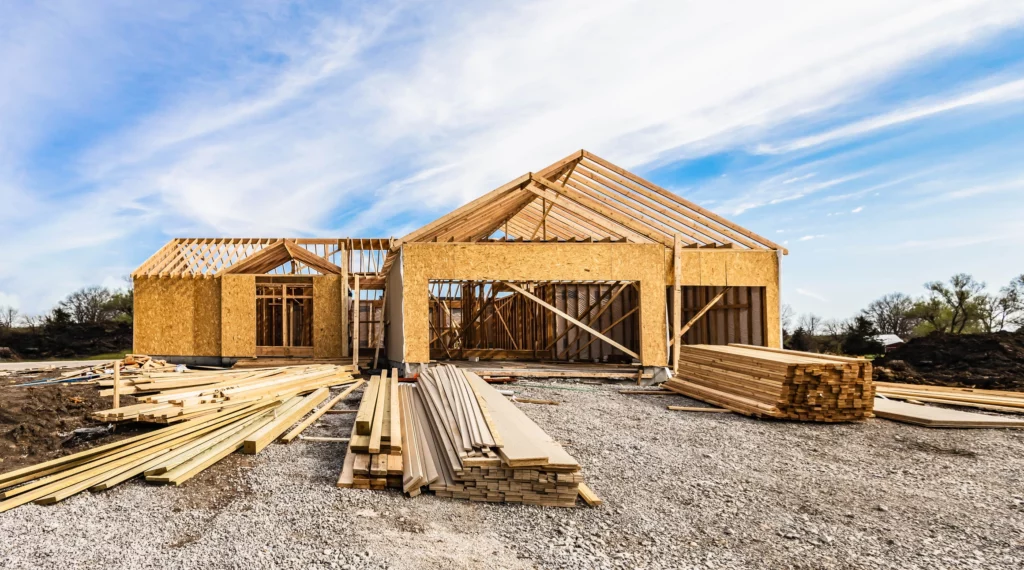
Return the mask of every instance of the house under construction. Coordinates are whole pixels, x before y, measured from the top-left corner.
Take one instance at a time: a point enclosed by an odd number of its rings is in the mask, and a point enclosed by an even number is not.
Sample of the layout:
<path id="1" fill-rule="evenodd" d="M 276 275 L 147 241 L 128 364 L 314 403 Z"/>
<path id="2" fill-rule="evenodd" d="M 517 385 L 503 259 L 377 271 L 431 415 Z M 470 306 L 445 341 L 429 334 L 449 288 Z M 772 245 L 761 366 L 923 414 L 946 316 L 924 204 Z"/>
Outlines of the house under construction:
<path id="1" fill-rule="evenodd" d="M 184 238 L 171 240 L 133 273 L 135 292 L 135 352 L 195 363 L 224 364 L 239 359 L 264 358 L 387 360 L 409 372 L 433 360 L 494 360 L 619 363 L 648 367 L 672 366 L 674 343 L 780 345 L 779 282 L 783 247 L 584 150 L 535 172 L 527 173 L 401 238 Z"/>

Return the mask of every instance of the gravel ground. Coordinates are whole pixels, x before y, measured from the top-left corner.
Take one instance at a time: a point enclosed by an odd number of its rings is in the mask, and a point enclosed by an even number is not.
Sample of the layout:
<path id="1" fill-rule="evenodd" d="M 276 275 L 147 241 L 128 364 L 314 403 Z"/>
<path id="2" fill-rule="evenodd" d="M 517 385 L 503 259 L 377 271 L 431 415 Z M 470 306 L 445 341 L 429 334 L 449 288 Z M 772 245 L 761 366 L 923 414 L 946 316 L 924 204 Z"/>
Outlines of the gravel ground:
<path id="1" fill-rule="evenodd" d="M 751 420 L 737 415 L 669 412 L 664 405 L 699 405 L 681 396 L 629 396 L 617 394 L 622 384 L 596 385 L 549 383 L 547 389 L 509 386 L 526 397 L 562 400 L 561 406 L 519 405 L 582 463 L 588 483 L 606 502 L 599 508 L 562 509 L 469 503 L 426 496 L 408 499 L 398 493 L 334 488 L 344 454 L 344 443 L 302 442 L 271 446 L 257 457 L 234 455 L 179 488 L 155 487 L 136 480 L 103 493 L 79 495 L 52 507 L 28 505 L 0 515 L 0 568 L 405 568 L 928 568 L 1021 568 L 1024 564 L 1024 432 L 1004 430 L 930 430 L 876 419 L 860 425 L 811 425 Z M 347 435 L 352 417 L 329 414 L 311 435 Z"/>

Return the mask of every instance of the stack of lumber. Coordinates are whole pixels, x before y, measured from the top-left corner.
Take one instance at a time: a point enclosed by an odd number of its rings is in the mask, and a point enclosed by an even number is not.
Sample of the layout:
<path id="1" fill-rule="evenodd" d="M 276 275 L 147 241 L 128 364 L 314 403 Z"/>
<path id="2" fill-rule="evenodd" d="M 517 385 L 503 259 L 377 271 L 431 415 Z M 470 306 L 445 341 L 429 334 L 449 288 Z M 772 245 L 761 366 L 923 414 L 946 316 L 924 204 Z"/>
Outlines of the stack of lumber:
<path id="1" fill-rule="evenodd" d="M 249 454 L 257 453 L 276 440 L 305 415 L 327 399 L 330 385 L 347 382 L 348 377 L 333 373 L 328 377 L 310 375 L 285 387 L 257 388 L 255 383 L 241 386 L 248 392 L 232 392 L 224 387 L 219 393 L 230 392 L 226 397 L 241 393 L 245 396 L 217 409 L 150 432 L 0 475 L 0 512 L 31 502 L 50 504 L 85 490 L 100 491 L 140 475 L 150 482 L 179 485 L 238 449 Z M 311 416 L 316 418 L 359 385 L 355 383 Z M 293 437 L 313 421 L 305 420 L 284 437 Z"/>
<path id="2" fill-rule="evenodd" d="M 339 480 L 338 486 L 368 489 L 382 489 L 388 486 L 400 488 L 403 471 L 403 450 L 402 411 L 398 401 L 398 369 L 392 369 L 390 375 L 385 371 L 371 379 L 363 395 L 354 423 L 342 476 L 345 484 Z"/>
<path id="3" fill-rule="evenodd" d="M 746 345 L 732 344 L 727 346 L 713 345 L 681 345 L 678 375 L 662 385 L 667 389 L 747 416 L 822 422 L 858 421 L 871 417 L 874 395 L 871 365 L 866 359 L 842 357 Z"/>
<path id="4" fill-rule="evenodd" d="M 443 497 L 490 502 L 510 502 L 538 505 L 571 507 L 575 505 L 582 481 L 579 464 L 558 444 L 505 397 L 474 373 L 448 365 L 433 368 L 421 374 L 416 384 L 403 383 L 397 387 L 402 448 L 402 476 L 398 480 L 389 478 L 386 483 L 415 497 L 425 489 Z M 366 487 L 367 483 L 356 472 L 356 461 L 363 462 L 355 445 L 351 445 L 337 486 L 344 487 Z M 369 388 L 363 399 L 371 397 Z"/>
<path id="5" fill-rule="evenodd" d="M 107 422 L 136 421 L 164 424 L 186 421 L 228 409 L 236 409 L 261 399 L 283 397 L 323 387 L 356 383 L 351 366 L 319 365 L 305 365 L 273 368 L 217 371 L 191 371 L 179 373 L 152 373 L 121 381 L 121 393 L 135 395 L 139 403 L 92 413 L 94 419 Z M 100 391 L 102 396 L 111 396 L 113 392 L 112 388 Z"/>
<path id="6" fill-rule="evenodd" d="M 1008 413 L 1024 413 L 1024 393 L 1020 392 L 957 387 L 875 382 L 876 393 L 891 399 L 904 400 L 961 406 Z"/>

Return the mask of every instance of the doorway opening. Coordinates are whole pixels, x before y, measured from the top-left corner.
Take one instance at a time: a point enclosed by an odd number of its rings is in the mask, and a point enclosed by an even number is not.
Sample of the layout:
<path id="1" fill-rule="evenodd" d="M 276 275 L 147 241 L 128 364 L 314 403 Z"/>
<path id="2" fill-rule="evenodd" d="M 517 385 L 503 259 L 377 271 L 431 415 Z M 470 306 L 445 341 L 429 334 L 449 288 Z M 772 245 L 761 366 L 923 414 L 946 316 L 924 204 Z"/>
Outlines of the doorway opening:
<path id="1" fill-rule="evenodd" d="M 295 357 L 313 357 L 313 284 L 312 277 L 273 276 L 275 277 L 256 277 L 256 356 Z"/>

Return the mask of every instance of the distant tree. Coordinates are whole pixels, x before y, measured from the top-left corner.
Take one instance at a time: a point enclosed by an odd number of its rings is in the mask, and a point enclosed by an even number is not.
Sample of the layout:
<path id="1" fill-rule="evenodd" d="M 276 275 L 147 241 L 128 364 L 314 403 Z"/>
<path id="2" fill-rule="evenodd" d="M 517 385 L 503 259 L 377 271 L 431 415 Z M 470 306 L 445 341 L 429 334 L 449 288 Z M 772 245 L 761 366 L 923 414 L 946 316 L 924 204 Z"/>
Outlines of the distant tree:
<path id="1" fill-rule="evenodd" d="M 45 319 L 43 316 L 25 314 L 21 316 L 21 322 L 23 326 L 31 330 L 32 332 L 36 332 L 44 323 Z"/>
<path id="2" fill-rule="evenodd" d="M 1024 327 L 1024 273 L 1011 280 L 1007 286 L 1000 290 L 1000 295 L 1004 299 L 1005 309 L 1003 327 L 1008 324 L 1014 327 Z"/>
<path id="3" fill-rule="evenodd" d="M 880 354 L 884 352 L 884 346 L 876 338 L 879 332 L 867 317 L 859 315 L 847 324 L 844 332 L 842 344 L 842 351 L 847 354 L 857 355 Z"/>
<path id="4" fill-rule="evenodd" d="M 113 292 L 109 300 L 105 303 L 104 309 L 108 318 L 119 321 L 131 322 L 133 317 L 133 290 L 129 289 L 125 291 L 117 291 Z"/>
<path id="5" fill-rule="evenodd" d="M 8 306 L 0 306 L 0 330 L 8 330 L 14 327 L 18 320 L 19 312 L 16 308 Z"/>
<path id="6" fill-rule="evenodd" d="M 906 294 L 895 292 L 883 296 L 869 304 L 863 313 L 874 325 L 881 334 L 893 334 L 905 339 L 910 335 L 920 318 L 913 317 L 914 301 Z"/>
<path id="7" fill-rule="evenodd" d="M 819 334 L 823 319 L 821 317 L 812 313 L 801 315 L 801 316 L 797 324 L 799 328 L 803 328 L 806 333 L 812 336 Z"/>
<path id="8" fill-rule="evenodd" d="M 933 331 L 943 333 L 948 332 L 950 325 L 950 317 L 951 313 L 939 298 L 924 298 L 916 301 L 908 314 L 919 323 L 914 330 L 915 334 L 926 334 Z"/>
<path id="9" fill-rule="evenodd" d="M 785 347 L 791 350 L 810 351 L 811 347 L 811 338 L 807 331 L 803 327 L 798 327 L 791 336 L 789 340 L 789 345 Z"/>
<path id="10" fill-rule="evenodd" d="M 979 282 L 967 273 L 960 273 L 951 277 L 948 284 L 937 281 L 926 283 L 925 287 L 929 292 L 926 308 L 928 309 L 922 317 L 933 325 L 939 332 L 963 333 L 972 322 L 977 323 L 981 312 L 982 296 L 985 286 L 984 282 Z M 948 323 L 941 315 L 948 310 Z M 927 318 L 931 316 L 934 320 Z"/>
<path id="11" fill-rule="evenodd" d="M 795 313 L 791 305 L 787 304 L 783 304 L 780 313 L 780 320 L 783 330 L 791 330 L 793 320 Z"/>
<path id="12" fill-rule="evenodd" d="M 47 315 L 43 317 L 43 323 L 45 327 L 53 329 L 58 329 L 66 327 L 72 323 L 73 319 L 70 313 L 60 305 L 58 305 Z"/>
<path id="13" fill-rule="evenodd" d="M 110 306 L 113 296 L 110 290 L 97 286 L 92 286 L 81 289 L 72 293 L 57 305 L 68 314 L 73 322 L 81 324 L 99 323 L 108 320 L 111 311 Z"/>

